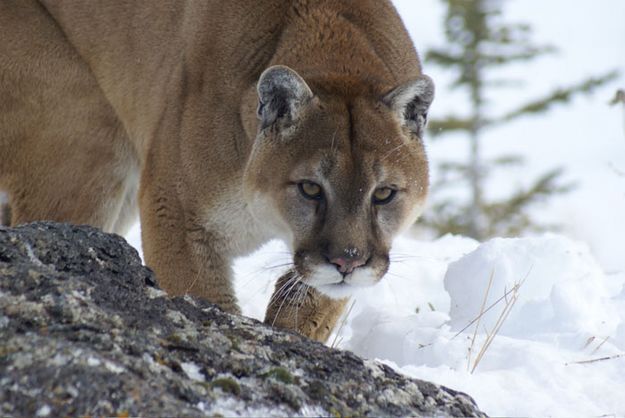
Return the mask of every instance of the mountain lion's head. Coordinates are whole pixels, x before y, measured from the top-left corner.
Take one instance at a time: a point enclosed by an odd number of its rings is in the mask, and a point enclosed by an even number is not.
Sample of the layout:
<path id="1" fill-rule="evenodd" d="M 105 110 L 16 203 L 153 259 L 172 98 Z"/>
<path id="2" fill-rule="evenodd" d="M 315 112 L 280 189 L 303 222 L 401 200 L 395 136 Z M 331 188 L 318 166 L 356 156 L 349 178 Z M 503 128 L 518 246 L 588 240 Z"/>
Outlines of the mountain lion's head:
<path id="1" fill-rule="evenodd" d="M 257 85 L 259 127 L 244 179 L 246 199 L 256 217 L 281 235 L 293 251 L 295 269 L 301 281 L 316 288 L 331 297 L 346 297 L 354 287 L 371 285 L 379 281 L 388 270 L 390 244 L 396 235 L 415 221 L 421 212 L 428 189 L 428 166 L 422 139 L 428 108 L 433 98 L 434 88 L 430 79 L 425 75 L 378 95 L 371 87 L 341 79 L 304 80 L 291 68 L 273 65 L 262 74 Z"/>

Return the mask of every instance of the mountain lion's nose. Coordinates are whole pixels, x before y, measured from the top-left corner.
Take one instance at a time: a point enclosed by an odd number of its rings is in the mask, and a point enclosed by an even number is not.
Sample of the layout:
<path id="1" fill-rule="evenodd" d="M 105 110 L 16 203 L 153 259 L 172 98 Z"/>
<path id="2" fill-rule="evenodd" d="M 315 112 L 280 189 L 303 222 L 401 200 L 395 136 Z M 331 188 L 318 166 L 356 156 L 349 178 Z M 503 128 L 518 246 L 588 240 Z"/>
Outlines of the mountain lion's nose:
<path id="1" fill-rule="evenodd" d="M 345 275 L 350 273 L 356 268 L 367 263 L 364 259 L 360 258 L 355 259 L 353 258 L 338 257 L 330 260 L 330 263 L 335 264 L 339 272 Z"/>

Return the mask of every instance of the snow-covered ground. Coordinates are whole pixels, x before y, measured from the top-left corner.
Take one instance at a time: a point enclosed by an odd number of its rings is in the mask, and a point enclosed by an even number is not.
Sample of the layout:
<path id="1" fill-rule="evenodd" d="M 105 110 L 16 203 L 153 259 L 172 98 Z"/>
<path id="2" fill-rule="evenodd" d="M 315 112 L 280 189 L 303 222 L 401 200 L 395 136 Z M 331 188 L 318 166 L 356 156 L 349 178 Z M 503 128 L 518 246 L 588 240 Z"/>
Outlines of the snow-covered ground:
<path id="1" fill-rule="evenodd" d="M 606 414 L 625 415 L 625 357 L 625 320 L 625 294 L 622 281 L 610 280 L 590 254 L 587 245 L 556 235 L 535 238 L 495 239 L 482 244 L 466 238 L 446 236 L 428 244 L 404 237 L 396 241 L 392 257 L 394 262 L 388 275 L 381 283 L 354 296 L 349 314 L 329 343 L 368 358 L 379 359 L 411 376 L 437 382 L 471 394 L 488 414 L 500 416 L 596 416 Z M 236 265 L 236 288 L 245 314 L 261 320 L 275 280 L 283 270 L 272 267 L 284 264 L 286 247 L 273 241 L 252 257 L 240 260 Z"/>
<path id="2" fill-rule="evenodd" d="M 348 315 L 328 344 L 386 362 L 408 375 L 437 382 L 471 394 L 486 413 L 499 416 L 576 416 L 625 415 L 625 252 L 622 238 L 625 234 L 625 140 L 622 110 L 606 105 L 617 87 L 625 87 L 625 1 L 603 0 L 592 2 L 509 0 L 506 19 L 533 24 L 536 42 L 556 45 L 561 53 L 527 64 L 511 67 L 498 74 L 526 81 L 521 88 L 503 90 L 489 102 L 492 109 L 510 109 L 559 85 L 567 85 L 618 67 L 623 72 L 618 82 L 537 118 L 525 118 L 486 134 L 484 145 L 488 158 L 504 153 L 519 153 L 527 158 L 528 166 L 502 174 L 488 188 L 495 196 L 555 166 L 565 166 L 567 179 L 579 185 L 574 192 L 536 210 L 536 217 L 564 224 L 563 236 L 551 235 L 512 239 L 495 239 L 481 244 L 468 238 L 447 236 L 428 242 L 405 237 L 395 241 L 391 271 L 381 283 L 356 295 Z M 236 289 L 245 314 L 261 320 L 276 278 L 283 272 L 279 266 L 289 260 L 282 243 L 272 242 L 255 254 L 236 263 Z M 441 3 L 435 0 L 394 0 L 419 50 L 444 45 Z M 437 97 L 431 113 L 441 115 L 466 108 L 466 98 L 447 89 L 450 74 L 425 63 L 425 70 L 437 81 Z M 432 163 L 445 159 L 462 158 L 467 148 L 462 137 L 428 143 Z M 139 247 L 138 227 L 129 234 L 130 242 Z"/>

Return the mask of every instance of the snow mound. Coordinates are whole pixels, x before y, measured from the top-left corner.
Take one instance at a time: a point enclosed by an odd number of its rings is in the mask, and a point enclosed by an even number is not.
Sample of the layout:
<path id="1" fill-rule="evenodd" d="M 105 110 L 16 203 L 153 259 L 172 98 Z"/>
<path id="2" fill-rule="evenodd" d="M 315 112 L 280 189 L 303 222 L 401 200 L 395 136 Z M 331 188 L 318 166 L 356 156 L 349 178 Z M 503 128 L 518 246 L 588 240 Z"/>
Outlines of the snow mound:
<path id="1" fill-rule="evenodd" d="M 542 339 L 550 333 L 581 335 L 613 335 L 620 322 L 615 307 L 610 300 L 619 289 L 611 285 L 585 245 L 560 236 L 548 235 L 541 238 L 494 239 L 482 245 L 472 253 L 455 262 L 450 264 L 444 279 L 445 289 L 451 298 L 449 325 L 453 331 L 459 331 L 479 316 L 485 299 L 484 308 L 493 307 L 481 316 L 478 332 L 494 329 L 507 303 L 511 303 L 514 293 L 519 296 L 499 331 L 500 335 L 537 339 Z M 518 284 L 518 292 L 513 291 Z"/>

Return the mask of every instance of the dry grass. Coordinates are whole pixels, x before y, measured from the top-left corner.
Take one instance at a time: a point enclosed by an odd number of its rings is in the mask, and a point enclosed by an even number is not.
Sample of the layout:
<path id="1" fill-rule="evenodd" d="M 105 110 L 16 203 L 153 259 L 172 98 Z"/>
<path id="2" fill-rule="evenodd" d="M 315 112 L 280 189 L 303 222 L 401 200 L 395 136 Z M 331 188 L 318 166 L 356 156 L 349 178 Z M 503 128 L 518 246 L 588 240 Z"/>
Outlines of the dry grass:
<path id="1" fill-rule="evenodd" d="M 489 279 L 485 294 L 483 300 L 480 310 L 480 314 L 478 315 L 476 324 L 472 338 L 471 343 L 468 350 L 467 367 L 468 372 L 470 367 L 471 361 L 471 357 L 475 343 L 476 338 L 478 329 L 479 329 L 480 321 L 485 311 L 484 311 L 488 297 L 491 287 L 494 274 L 494 270 L 492 270 Z"/>
<path id="2" fill-rule="evenodd" d="M 495 338 L 498 334 L 519 297 L 519 289 L 531 272 L 532 268 L 530 269 L 523 279 L 515 283 L 513 287 L 509 290 L 505 290 L 503 295 L 486 308 L 486 304 L 491 289 L 495 271 L 491 272 L 479 313 L 477 317 L 455 335 L 452 339 L 456 337 L 466 330 L 474 324 L 475 326 L 470 345 L 468 349 L 467 366 L 467 371 L 473 373 L 480 363 Z M 477 336 L 482 317 L 493 308 L 503 302 L 503 308 L 499 315 L 495 324 L 490 331 L 485 329 L 486 337 L 480 346 L 475 358 L 472 362 L 472 355 L 476 352 Z"/>
<path id="3" fill-rule="evenodd" d="M 352 300 L 352 301 L 348 309 L 344 315 L 335 334 L 334 338 L 330 346 L 332 348 L 337 348 L 338 346 L 342 341 L 342 336 L 340 339 L 339 336 L 346 323 L 348 318 L 352 311 L 355 304 L 355 300 Z"/>

